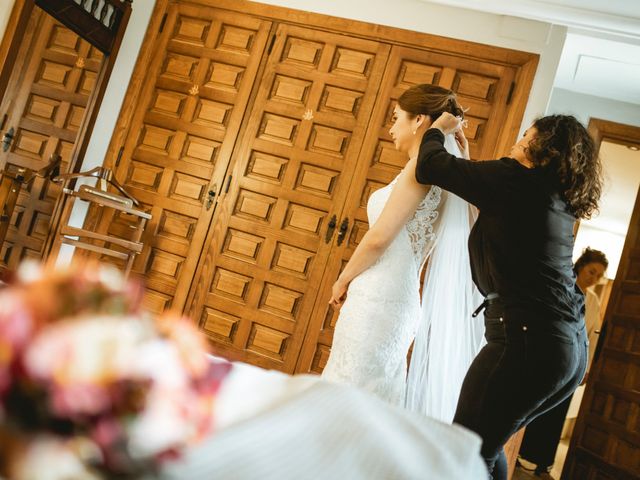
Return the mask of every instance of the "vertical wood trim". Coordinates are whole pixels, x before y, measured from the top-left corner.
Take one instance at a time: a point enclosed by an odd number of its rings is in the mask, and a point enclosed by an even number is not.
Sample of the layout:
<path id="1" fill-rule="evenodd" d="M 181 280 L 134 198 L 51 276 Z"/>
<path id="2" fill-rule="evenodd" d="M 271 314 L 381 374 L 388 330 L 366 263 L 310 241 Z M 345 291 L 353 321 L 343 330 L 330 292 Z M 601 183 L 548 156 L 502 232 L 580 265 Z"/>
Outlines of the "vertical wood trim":
<path id="1" fill-rule="evenodd" d="M 496 144 L 493 157 L 497 158 L 506 155 L 518 136 L 522 120 L 527 104 L 527 100 L 530 94 L 539 60 L 539 56 L 532 56 L 529 60 L 517 69 L 514 81 L 515 87 L 512 93 L 511 98 L 510 105 L 515 105 L 515 108 L 507 108 L 507 117 L 505 121 L 502 134 L 500 135 Z"/>
<path id="2" fill-rule="evenodd" d="M 0 47 L 0 63 L 2 67 L 0 71 L 0 101 L 4 98 L 10 78 L 13 72 L 20 45 L 21 44 L 35 4 L 33 0 L 15 0 L 15 1 Z"/>

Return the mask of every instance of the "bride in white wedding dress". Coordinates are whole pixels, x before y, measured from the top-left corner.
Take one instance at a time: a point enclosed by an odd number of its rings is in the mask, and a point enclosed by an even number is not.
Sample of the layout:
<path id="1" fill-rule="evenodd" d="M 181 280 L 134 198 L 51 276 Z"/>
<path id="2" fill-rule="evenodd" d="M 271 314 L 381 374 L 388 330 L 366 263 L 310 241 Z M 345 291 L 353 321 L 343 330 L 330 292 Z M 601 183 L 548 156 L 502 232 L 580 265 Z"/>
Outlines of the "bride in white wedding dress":
<path id="1" fill-rule="evenodd" d="M 409 161 L 399 175 L 388 185 L 374 192 L 369 198 L 367 211 L 370 227 L 334 285 L 330 304 L 340 309 L 330 356 L 321 377 L 330 381 L 357 386 L 395 405 L 406 405 L 409 409 L 450 422 L 453 417 L 461 384 L 468 367 L 482 344 L 483 319 L 471 319 L 471 311 L 483 300 L 473 288 L 466 244 L 474 213 L 465 201 L 437 187 L 421 186 L 414 177 L 416 159 L 423 134 L 444 110 L 458 116 L 464 114 L 451 90 L 428 84 L 412 87 L 401 95 L 394 110 L 394 121 L 390 133 L 398 150 L 408 154 Z M 450 135 L 449 146 L 459 156 L 468 156 L 468 146 L 463 136 L 456 141 Z M 423 265 L 430 255 L 423 290 L 422 303 L 420 295 L 420 276 Z M 415 338 L 408 384 L 407 383 L 407 354 Z"/>

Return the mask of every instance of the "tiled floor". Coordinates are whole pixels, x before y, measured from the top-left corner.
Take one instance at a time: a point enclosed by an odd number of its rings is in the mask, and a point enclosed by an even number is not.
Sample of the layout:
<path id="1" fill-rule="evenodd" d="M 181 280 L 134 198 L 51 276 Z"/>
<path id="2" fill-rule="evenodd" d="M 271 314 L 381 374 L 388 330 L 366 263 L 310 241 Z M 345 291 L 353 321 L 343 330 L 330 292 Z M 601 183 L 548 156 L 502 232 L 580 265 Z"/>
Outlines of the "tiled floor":
<path id="1" fill-rule="evenodd" d="M 568 450 L 568 439 L 562 439 L 558 447 L 554 464 L 550 474 L 554 479 L 559 480 L 561 476 L 562 467 Z M 533 480 L 541 478 L 533 475 L 533 473 L 521 468 L 516 467 L 512 480 Z"/>

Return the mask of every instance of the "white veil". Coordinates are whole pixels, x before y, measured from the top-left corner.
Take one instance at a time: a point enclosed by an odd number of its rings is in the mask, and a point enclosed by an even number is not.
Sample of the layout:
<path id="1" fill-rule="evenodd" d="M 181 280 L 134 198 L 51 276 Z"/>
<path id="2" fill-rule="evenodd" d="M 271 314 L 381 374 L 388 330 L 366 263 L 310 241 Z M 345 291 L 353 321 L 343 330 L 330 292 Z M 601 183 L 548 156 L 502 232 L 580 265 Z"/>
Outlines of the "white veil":
<path id="1" fill-rule="evenodd" d="M 467 243 L 469 234 L 476 217 L 476 209 L 454 194 L 447 191 L 436 232 L 436 244 L 428 261 L 425 273 L 422 295 L 421 317 L 413 348 L 407 380 L 406 405 L 408 409 L 449 423 L 453 420 L 462 382 L 470 364 L 484 343 L 484 315 L 472 319 L 472 313 L 484 300 L 472 281 Z M 444 145 L 449 153 L 462 157 L 453 135 L 446 135 Z"/>

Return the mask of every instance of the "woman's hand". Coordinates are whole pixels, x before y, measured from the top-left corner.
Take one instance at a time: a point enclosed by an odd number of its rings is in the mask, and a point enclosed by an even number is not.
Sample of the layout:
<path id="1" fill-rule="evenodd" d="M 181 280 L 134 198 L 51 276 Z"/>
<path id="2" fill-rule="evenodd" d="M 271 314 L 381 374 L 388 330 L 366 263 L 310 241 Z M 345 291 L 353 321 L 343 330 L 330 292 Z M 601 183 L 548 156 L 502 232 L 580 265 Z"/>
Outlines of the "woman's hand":
<path id="1" fill-rule="evenodd" d="M 344 282 L 339 278 L 334 284 L 332 288 L 332 295 L 329 303 L 334 309 L 339 310 L 346 299 L 348 284 Z"/>
<path id="2" fill-rule="evenodd" d="M 468 160 L 470 159 L 469 146 L 468 141 L 465 136 L 462 127 L 456 130 L 454 134 L 456 142 L 461 152 L 463 158 Z"/>
<path id="3" fill-rule="evenodd" d="M 452 133 L 460 129 L 462 121 L 460 117 L 454 117 L 451 113 L 447 112 L 443 112 L 437 119 L 436 121 L 432 123 L 431 128 L 437 128 L 442 131 L 446 135 Z"/>

